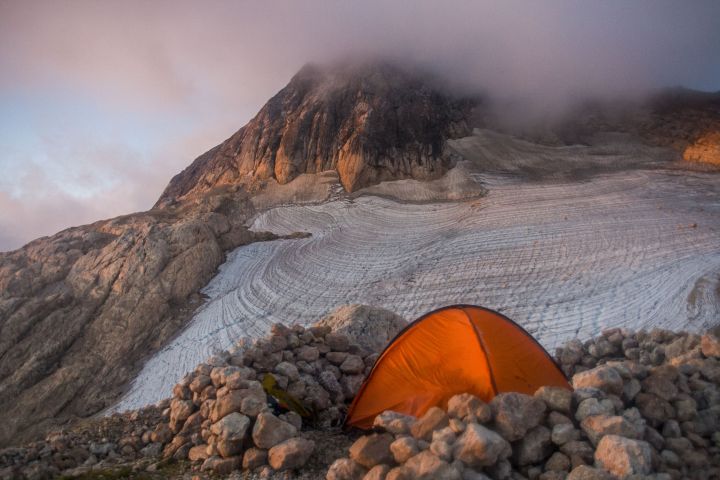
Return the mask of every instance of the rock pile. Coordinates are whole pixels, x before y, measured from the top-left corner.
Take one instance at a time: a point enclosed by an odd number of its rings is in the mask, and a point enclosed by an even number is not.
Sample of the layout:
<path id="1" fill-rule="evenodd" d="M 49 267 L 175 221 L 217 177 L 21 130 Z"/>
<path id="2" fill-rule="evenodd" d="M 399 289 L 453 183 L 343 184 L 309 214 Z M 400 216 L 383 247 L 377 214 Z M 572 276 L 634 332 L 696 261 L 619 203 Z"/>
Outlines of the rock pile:
<path id="1" fill-rule="evenodd" d="M 202 463 L 201 470 L 225 474 L 237 469 L 286 470 L 300 468 L 314 451 L 314 443 L 302 436 L 303 417 L 292 411 L 277 416 L 269 410 L 267 396 L 260 381 L 266 373 L 272 374 L 279 387 L 301 402 L 304 407 L 314 412 L 313 417 L 304 419 L 315 428 L 325 428 L 338 425 L 344 417 L 348 403 L 354 396 L 379 354 L 355 342 L 347 335 L 333 330 L 330 320 L 312 327 L 274 325 L 269 336 L 234 354 L 225 352 L 200 365 L 175 386 L 169 412 L 169 429 L 174 436 L 164 450 L 164 456 Z"/>
<path id="2" fill-rule="evenodd" d="M 0 450 L 0 480 L 19 479 L 44 479 L 55 478 L 61 475 L 67 479 L 92 472 L 106 471 L 120 465 L 130 465 L 130 470 L 154 470 L 164 445 L 173 435 L 163 421 L 162 412 L 170 404 L 166 400 L 155 406 L 147 407 L 141 410 L 111 416 L 79 425 L 70 430 L 51 433 L 44 441 L 33 442 L 22 447 L 12 447 Z"/>
<path id="3" fill-rule="evenodd" d="M 361 437 L 349 448 L 349 457 L 336 460 L 327 472 L 327 480 L 476 479 L 626 479 L 707 479 L 720 477 L 720 340 L 711 333 L 703 336 L 659 330 L 635 333 L 616 329 L 605 331 L 599 338 L 586 342 L 572 341 L 556 352 L 561 366 L 572 378 L 573 391 L 551 387 L 540 388 L 533 396 L 516 393 L 500 393 L 488 404 L 469 394 L 460 394 L 450 399 L 446 411 L 434 406 L 420 419 L 386 411 L 375 419 L 375 433 Z"/>

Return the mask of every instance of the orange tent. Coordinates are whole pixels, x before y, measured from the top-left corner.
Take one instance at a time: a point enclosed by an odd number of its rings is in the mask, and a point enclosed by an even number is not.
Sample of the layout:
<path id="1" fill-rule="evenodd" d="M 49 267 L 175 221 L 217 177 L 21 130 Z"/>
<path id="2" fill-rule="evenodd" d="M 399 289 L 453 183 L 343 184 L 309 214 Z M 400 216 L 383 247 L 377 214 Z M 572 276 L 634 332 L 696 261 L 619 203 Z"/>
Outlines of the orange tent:
<path id="1" fill-rule="evenodd" d="M 469 392 L 488 402 L 498 393 L 511 391 L 532 394 L 541 386 L 556 386 L 570 389 L 567 378 L 551 357 L 535 339 L 517 324 L 499 313 L 478 306 L 458 305 L 439 309 L 422 316 L 401 331 L 382 353 L 350 406 L 345 424 L 365 429 L 371 428 L 375 417 L 387 409 L 415 416 L 421 416 L 432 406 L 446 407 L 448 399 L 456 394 Z"/>

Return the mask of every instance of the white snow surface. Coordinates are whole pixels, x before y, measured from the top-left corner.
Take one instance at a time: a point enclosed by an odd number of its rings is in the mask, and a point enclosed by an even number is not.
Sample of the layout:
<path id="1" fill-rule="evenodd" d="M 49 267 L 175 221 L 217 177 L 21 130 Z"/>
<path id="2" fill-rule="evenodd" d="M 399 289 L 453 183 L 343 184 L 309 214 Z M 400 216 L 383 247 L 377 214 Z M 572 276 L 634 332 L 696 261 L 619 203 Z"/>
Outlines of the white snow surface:
<path id="1" fill-rule="evenodd" d="M 609 327 L 690 329 L 700 330 L 719 323 L 718 285 L 720 266 L 720 184 L 716 175 L 681 171 L 637 170 L 597 176 L 586 182 L 526 182 L 495 174 L 477 177 L 489 191 L 487 197 L 463 202 L 408 204 L 374 196 L 340 197 L 318 205 L 284 206 L 267 211 L 254 218 L 253 229 L 285 234 L 304 230 L 313 234 L 308 238 L 257 243 L 235 249 L 203 292 L 210 298 L 177 338 L 148 361 L 129 392 L 114 409 L 135 408 L 168 397 L 176 381 L 217 350 L 227 349 L 240 338 L 263 336 L 274 322 L 310 324 L 341 304 L 360 303 L 388 308 L 411 320 L 436 307 L 460 303 L 481 305 L 503 312 L 533 334 L 549 350 L 572 337 L 588 338 Z"/>

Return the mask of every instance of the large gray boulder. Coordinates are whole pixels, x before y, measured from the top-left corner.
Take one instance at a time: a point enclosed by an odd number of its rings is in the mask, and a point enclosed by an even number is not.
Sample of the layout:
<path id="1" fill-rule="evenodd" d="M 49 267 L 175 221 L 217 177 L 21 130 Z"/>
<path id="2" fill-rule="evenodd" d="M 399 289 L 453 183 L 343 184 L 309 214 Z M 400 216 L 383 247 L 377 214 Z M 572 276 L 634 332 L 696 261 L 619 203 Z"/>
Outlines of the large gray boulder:
<path id="1" fill-rule="evenodd" d="M 370 352 L 377 352 L 383 350 L 388 343 L 407 325 L 407 321 L 395 313 L 385 309 L 357 304 L 342 306 L 331 312 L 318 322 L 314 326 L 329 326 L 333 332 L 345 334 L 353 343 Z"/>

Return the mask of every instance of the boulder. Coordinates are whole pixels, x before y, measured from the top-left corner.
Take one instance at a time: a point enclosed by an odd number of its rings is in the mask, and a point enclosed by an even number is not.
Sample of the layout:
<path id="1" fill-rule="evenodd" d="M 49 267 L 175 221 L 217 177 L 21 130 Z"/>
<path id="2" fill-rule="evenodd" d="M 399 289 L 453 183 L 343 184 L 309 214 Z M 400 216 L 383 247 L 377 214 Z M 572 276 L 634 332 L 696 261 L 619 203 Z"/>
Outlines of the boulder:
<path id="1" fill-rule="evenodd" d="M 507 440 L 511 442 L 518 440 L 524 436 L 526 432 L 540 424 L 544 417 L 546 408 L 545 402 L 538 398 L 519 393 L 512 392 L 510 393 L 502 393 L 494 397 L 490 404 L 493 413 L 494 421 L 494 429 Z"/>
<path id="2" fill-rule="evenodd" d="M 251 447 L 244 452 L 242 465 L 244 470 L 252 470 L 261 466 L 265 465 L 267 462 L 268 454 L 267 450 Z"/>
<path id="3" fill-rule="evenodd" d="M 188 454 L 188 459 L 192 462 L 208 459 L 207 450 L 207 444 L 201 444 L 191 447 Z"/>
<path id="4" fill-rule="evenodd" d="M 419 452 L 417 442 L 413 437 L 407 436 L 403 436 L 390 443 L 390 450 L 394 459 L 398 464 L 402 464 Z"/>
<path id="5" fill-rule="evenodd" d="M 423 480 L 461 480 L 461 475 L 459 471 L 451 465 L 436 456 L 428 450 L 424 450 L 407 461 L 404 466 L 410 473 L 412 479 Z"/>
<path id="6" fill-rule="evenodd" d="M 642 439 L 644 434 L 644 428 L 642 430 L 621 416 L 596 415 L 585 418 L 581 423 L 581 427 L 592 444 L 597 445 L 603 436 L 611 434 L 633 439 Z"/>
<path id="7" fill-rule="evenodd" d="M 344 334 L 363 349 L 370 352 L 379 352 L 408 324 L 403 318 L 390 311 L 380 308 L 357 304 L 343 306 L 330 313 L 316 324 L 331 327 L 332 331 Z"/>
<path id="8" fill-rule="evenodd" d="M 465 419 L 471 417 L 481 423 L 488 422 L 492 417 L 492 410 L 487 404 L 474 395 L 467 393 L 452 396 L 448 401 L 447 412 L 449 416 L 461 419 Z"/>
<path id="9" fill-rule="evenodd" d="M 545 464 L 545 470 L 563 472 L 569 471 L 571 466 L 571 462 L 569 458 L 564 454 L 560 452 L 554 452 L 550 457 Z"/>
<path id="10" fill-rule="evenodd" d="M 259 414 L 252 431 L 252 437 L 255 444 L 258 448 L 268 449 L 296 435 L 298 430 L 292 425 L 279 419 L 271 413 L 266 411 Z"/>
<path id="11" fill-rule="evenodd" d="M 348 355 L 339 368 L 343 373 L 351 375 L 362 373 L 365 369 L 365 365 L 363 360 L 360 356 L 356 355 Z"/>
<path id="12" fill-rule="evenodd" d="M 653 394 L 666 401 L 672 401 L 678 394 L 678 389 L 670 376 L 658 374 L 652 374 L 641 382 L 642 391 L 646 393 Z"/>
<path id="13" fill-rule="evenodd" d="M 244 438 L 250 425 L 250 420 L 248 417 L 237 412 L 233 412 L 225 416 L 211 426 L 211 433 L 222 439 L 232 440 L 233 441 L 242 441 Z"/>
<path id="14" fill-rule="evenodd" d="M 214 423 L 218 421 L 225 416 L 233 412 L 239 412 L 241 409 L 242 402 L 245 397 L 243 390 L 230 390 L 228 393 L 216 399 L 210 414 L 210 420 Z"/>
<path id="15" fill-rule="evenodd" d="M 646 441 L 634 440 L 615 435 L 605 435 L 600 441 L 594 455 L 596 466 L 602 468 L 619 477 L 623 478 L 635 474 L 645 475 L 651 472 L 652 466 L 652 447 Z"/>
<path id="16" fill-rule="evenodd" d="M 515 449 L 514 454 L 517 464 L 522 466 L 525 465 L 540 463 L 550 455 L 552 447 L 551 436 L 550 430 L 540 424 L 534 428 L 528 431 L 524 437 L 519 441 Z"/>
<path id="17" fill-rule="evenodd" d="M 271 448 L 268 452 L 268 462 L 273 469 L 278 470 L 296 469 L 303 466 L 314 451 L 315 445 L 313 441 L 298 437 L 291 438 L 280 443 Z"/>
<path id="18" fill-rule="evenodd" d="M 551 441 L 555 444 L 559 446 L 574 440 L 578 440 L 580 437 L 580 431 L 574 428 L 574 425 L 571 423 L 561 423 L 553 426 L 551 433 Z"/>
<path id="19" fill-rule="evenodd" d="M 328 333 L 325 337 L 325 342 L 328 347 L 333 351 L 340 352 L 347 352 L 350 346 L 350 341 L 347 335 L 340 333 L 334 332 L 336 333 Z"/>
<path id="20" fill-rule="evenodd" d="M 393 454 L 389 448 L 395 439 L 390 433 L 382 433 L 380 434 L 373 434 L 360 437 L 349 449 L 350 458 L 360 465 L 369 469 L 379 464 L 389 464 L 393 462 Z"/>
<path id="21" fill-rule="evenodd" d="M 410 432 L 410 429 L 416 420 L 415 417 L 392 411 L 386 411 L 375 417 L 373 427 L 377 427 L 393 434 L 405 434 Z"/>
<path id="22" fill-rule="evenodd" d="M 384 480 L 391 468 L 387 465 L 377 465 L 371 469 L 363 478 L 363 480 Z"/>
<path id="23" fill-rule="evenodd" d="M 299 377 L 299 373 L 298 368 L 293 364 L 285 361 L 278 363 L 275 368 L 275 372 L 286 377 L 291 381 L 296 381 Z"/>
<path id="24" fill-rule="evenodd" d="M 430 441 L 432 436 L 433 431 L 445 427 L 449 425 L 449 419 L 445 411 L 437 407 L 431 407 L 427 412 L 412 425 L 411 432 L 415 438 Z"/>
<path id="25" fill-rule="evenodd" d="M 536 397 L 542 399 L 550 410 L 565 413 L 565 414 L 570 413 L 572 402 L 572 392 L 566 388 L 547 386 L 543 386 L 536 391 L 534 395 Z"/>
<path id="26" fill-rule="evenodd" d="M 588 387 L 597 388 L 606 392 L 618 395 L 622 394 L 623 388 L 623 381 L 621 376 L 616 369 L 603 365 L 591 369 L 574 375 L 572 379 L 572 384 L 575 389 Z"/>
<path id="27" fill-rule="evenodd" d="M 671 418 L 675 417 L 675 410 L 669 402 L 653 394 L 641 393 L 635 397 L 635 404 L 644 418 L 653 426 L 659 425 Z"/>
<path id="28" fill-rule="evenodd" d="M 341 458 L 334 461 L 329 468 L 326 476 L 326 480 L 362 480 L 368 470 L 348 458 Z"/>
<path id="29" fill-rule="evenodd" d="M 466 464 L 472 466 L 485 466 L 494 464 L 500 459 L 507 458 L 511 453 L 511 448 L 509 442 L 495 432 L 478 424 L 468 424 L 465 430 L 455 443 L 453 452 L 454 458 L 460 460 Z"/>

